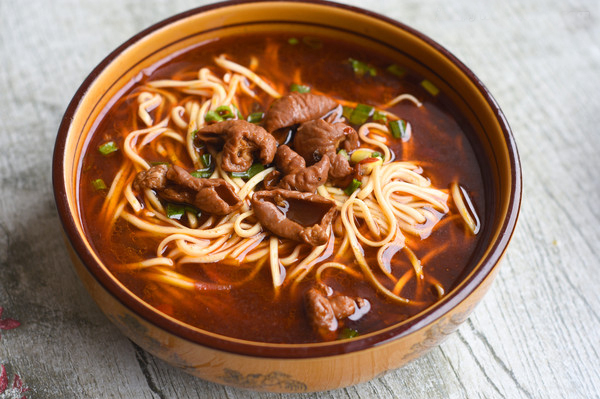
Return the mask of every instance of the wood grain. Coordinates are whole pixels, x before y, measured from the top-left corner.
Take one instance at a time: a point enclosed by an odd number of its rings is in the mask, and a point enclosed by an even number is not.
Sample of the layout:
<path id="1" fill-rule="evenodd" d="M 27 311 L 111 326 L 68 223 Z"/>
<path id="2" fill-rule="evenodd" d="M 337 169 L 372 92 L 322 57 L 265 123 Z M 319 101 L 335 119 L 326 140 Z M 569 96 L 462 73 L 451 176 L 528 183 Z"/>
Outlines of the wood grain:
<path id="1" fill-rule="evenodd" d="M 465 324 L 439 347 L 409 365 L 370 382 L 341 390 L 301 396 L 308 398 L 600 398 L 600 207 L 600 3 L 594 0 L 554 2 L 550 0 L 470 2 L 466 0 L 445 1 L 385 0 L 368 3 L 373 10 L 413 26 L 441 43 L 473 69 L 500 103 L 513 129 L 523 163 L 524 191 L 521 218 L 500 273 L 488 295 Z M 156 359 L 124 338 L 97 309 L 76 277 L 63 244 L 52 196 L 50 168 L 53 144 L 60 119 L 73 93 L 87 74 L 106 54 L 139 30 L 172 14 L 207 3 L 195 0 L 166 1 L 98 0 L 92 2 L 31 0 L 26 2 L 0 1 L 0 306 L 5 308 L 4 316 L 22 321 L 21 328 L 1 332 L 0 363 L 23 378 L 32 398 L 278 398 L 285 395 L 258 393 L 229 388 L 196 379 Z M 344 2 L 360 6 L 360 0 Z"/>

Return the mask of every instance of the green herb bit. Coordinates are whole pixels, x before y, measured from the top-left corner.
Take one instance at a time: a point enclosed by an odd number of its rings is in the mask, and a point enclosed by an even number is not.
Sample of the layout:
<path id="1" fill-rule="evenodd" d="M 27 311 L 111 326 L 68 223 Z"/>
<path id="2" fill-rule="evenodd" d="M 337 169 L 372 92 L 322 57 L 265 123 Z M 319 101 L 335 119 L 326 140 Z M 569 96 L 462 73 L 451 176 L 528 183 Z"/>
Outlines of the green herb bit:
<path id="1" fill-rule="evenodd" d="M 198 132 L 198 129 L 193 130 L 191 133 L 190 133 L 192 141 L 195 139 Z"/>
<path id="2" fill-rule="evenodd" d="M 204 169 L 199 169 L 195 171 L 191 172 L 191 174 L 193 177 L 200 178 L 208 178 L 212 175 L 213 171 L 212 169 L 206 168 Z"/>
<path id="3" fill-rule="evenodd" d="M 397 77 L 402 78 L 406 73 L 406 69 L 397 65 L 398 64 L 392 64 L 386 68 L 387 71 Z"/>
<path id="4" fill-rule="evenodd" d="M 97 179 L 96 179 L 91 182 L 94 189 L 98 191 L 107 189 L 107 187 L 103 179 L 99 178 Z"/>
<path id="5" fill-rule="evenodd" d="M 373 114 L 372 118 L 373 120 L 374 121 L 382 123 L 387 123 L 387 117 L 385 114 L 378 111 L 375 111 Z"/>
<path id="6" fill-rule="evenodd" d="M 118 148 L 114 141 L 109 141 L 99 146 L 98 150 L 102 155 L 106 156 L 114 152 L 118 151 Z"/>
<path id="7" fill-rule="evenodd" d="M 353 69 L 356 76 L 360 76 L 361 77 L 365 75 L 365 73 L 367 73 L 371 76 L 373 77 L 377 75 L 377 71 L 375 67 L 371 66 L 364 62 L 351 58 L 348 59 Z"/>
<path id="8" fill-rule="evenodd" d="M 354 110 L 354 108 L 347 106 L 343 106 L 343 116 L 348 120 L 349 120 L 351 115 Z"/>
<path id="9" fill-rule="evenodd" d="M 256 112 L 249 115 L 248 116 L 247 121 L 251 123 L 259 123 L 263 120 L 264 116 L 264 113 L 262 112 Z"/>
<path id="10" fill-rule="evenodd" d="M 169 166 L 170 164 L 169 162 L 163 161 L 152 161 L 154 162 L 150 162 L 151 167 L 152 166 L 165 165 Z"/>
<path id="11" fill-rule="evenodd" d="M 319 49 L 323 47 L 323 44 L 321 40 L 315 37 L 307 36 L 306 36 L 302 38 L 302 42 L 309 47 L 313 49 Z"/>
<path id="12" fill-rule="evenodd" d="M 383 159 L 383 155 L 380 152 L 376 151 L 371 154 L 373 158 L 379 158 Z"/>
<path id="13" fill-rule="evenodd" d="M 439 94 L 439 88 L 433 84 L 433 83 L 426 79 L 421 82 L 421 86 L 426 90 L 432 95 L 435 96 Z"/>
<path id="14" fill-rule="evenodd" d="M 205 167 L 206 168 L 210 168 L 212 164 L 212 157 L 210 153 L 203 153 L 201 157 L 202 162 Z"/>
<path id="15" fill-rule="evenodd" d="M 219 122 L 225 120 L 215 111 L 208 111 L 205 117 L 205 122 L 208 123 L 215 122 Z"/>
<path id="16" fill-rule="evenodd" d="M 356 179 L 353 179 L 353 180 L 344 190 L 345 193 L 349 196 L 353 194 L 357 189 L 359 189 L 362 184 L 362 182 Z"/>
<path id="17" fill-rule="evenodd" d="M 349 328 L 344 328 L 340 333 L 339 335 L 339 339 L 348 339 L 357 337 L 359 334 L 360 333 L 356 330 Z"/>
<path id="18" fill-rule="evenodd" d="M 391 133 L 394 138 L 399 138 L 404 139 L 407 135 L 406 131 L 407 127 L 407 122 L 402 119 L 398 119 L 400 120 L 389 121 L 389 126 Z"/>
<path id="19" fill-rule="evenodd" d="M 240 111 L 236 105 L 232 104 L 231 107 L 234 109 L 237 116 L 237 119 L 243 119 L 242 113 Z"/>
<path id="20" fill-rule="evenodd" d="M 299 40 L 297 38 L 293 37 L 289 39 L 288 38 L 288 43 L 291 45 L 295 45 L 299 43 Z"/>
<path id="21" fill-rule="evenodd" d="M 311 88 L 308 86 L 294 83 L 290 85 L 290 91 L 295 92 L 302 93 L 306 93 L 310 92 Z"/>
<path id="22" fill-rule="evenodd" d="M 186 207 L 182 205 L 172 204 L 173 203 L 168 203 L 166 209 L 167 216 L 172 219 L 179 220 L 180 220 L 182 216 L 183 216 L 186 210 Z"/>
<path id="23" fill-rule="evenodd" d="M 222 105 L 222 106 L 217 107 L 215 111 L 222 119 L 232 119 L 236 116 L 235 115 L 230 107 L 226 105 Z"/>
<path id="24" fill-rule="evenodd" d="M 337 154 L 341 154 L 343 156 L 347 159 L 348 159 L 349 161 L 350 157 L 347 152 L 346 150 L 342 149 L 341 149 L 337 151 Z"/>
<path id="25" fill-rule="evenodd" d="M 243 172 L 231 172 L 231 176 L 233 177 L 246 179 L 250 179 L 265 169 L 263 165 L 259 163 L 255 163 L 247 170 Z"/>
<path id="26" fill-rule="evenodd" d="M 349 117 L 349 121 L 351 124 L 360 125 L 364 124 L 371 115 L 373 114 L 374 108 L 371 106 L 363 104 L 358 104 Z"/>

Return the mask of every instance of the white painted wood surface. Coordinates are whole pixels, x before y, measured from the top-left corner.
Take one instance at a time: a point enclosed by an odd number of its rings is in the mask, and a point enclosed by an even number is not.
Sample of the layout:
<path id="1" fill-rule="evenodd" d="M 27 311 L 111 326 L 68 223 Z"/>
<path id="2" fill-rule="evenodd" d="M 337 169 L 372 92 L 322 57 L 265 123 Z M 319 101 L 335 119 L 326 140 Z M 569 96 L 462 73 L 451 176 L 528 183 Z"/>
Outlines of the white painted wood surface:
<path id="1" fill-rule="evenodd" d="M 441 346 L 404 368 L 373 381 L 347 389 L 302 396 L 332 398 L 600 398 L 600 168 L 600 3 L 596 0 L 507 0 L 472 2 L 465 0 L 378 0 L 367 3 L 375 11 L 411 25 L 441 43 L 473 69 L 500 103 L 513 129 L 520 150 L 524 176 L 524 193 L 521 217 L 509 251 L 493 287 L 468 321 Z M 75 275 L 60 236 L 60 229 L 51 191 L 51 155 L 59 121 L 73 93 L 88 73 L 105 55 L 139 30 L 172 14 L 207 3 L 203 1 L 113 0 L 76 1 L 0 0 L 0 307 L 6 308 L 3 317 L 18 319 L 23 324 L 16 329 L 0 332 L 0 364 L 23 378 L 30 398 L 271 398 L 284 396 L 232 389 L 196 379 L 148 355 L 122 336 L 98 310 Z"/>

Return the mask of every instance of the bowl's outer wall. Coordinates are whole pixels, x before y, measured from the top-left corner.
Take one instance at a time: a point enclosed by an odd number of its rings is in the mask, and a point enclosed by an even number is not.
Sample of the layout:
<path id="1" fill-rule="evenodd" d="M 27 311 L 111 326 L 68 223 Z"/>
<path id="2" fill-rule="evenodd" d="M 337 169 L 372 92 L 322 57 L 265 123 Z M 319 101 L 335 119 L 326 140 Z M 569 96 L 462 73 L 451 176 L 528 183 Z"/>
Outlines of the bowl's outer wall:
<path id="1" fill-rule="evenodd" d="M 387 370 L 401 366 L 438 343 L 465 319 L 491 283 L 515 225 L 520 202 L 521 185 L 518 158 L 512 137 L 501 113 L 485 89 L 467 69 L 444 50 L 419 34 L 394 22 L 343 6 L 308 3 L 260 2 L 214 5 L 173 17 L 132 38 L 100 64 L 82 85 L 68 109 L 60 129 L 54 159 L 55 196 L 76 269 L 93 297 L 108 316 L 126 335 L 148 351 L 207 380 L 244 387 L 277 391 L 320 390 L 336 388 L 367 380 Z M 266 347 L 254 356 L 240 355 L 247 347 L 231 345 L 217 351 L 198 344 L 197 333 L 190 333 L 188 327 L 169 321 L 138 299 L 110 275 L 85 239 L 77 204 L 77 167 L 94 123 L 112 98 L 144 68 L 151 66 L 174 51 L 185 49 L 200 40 L 210 40 L 220 36 L 273 28 L 344 35 L 353 34 L 353 38 L 377 46 L 401 48 L 408 56 L 408 65 L 431 80 L 454 100 L 474 126 L 487 156 L 491 161 L 495 208 L 490 244 L 474 272 L 442 301 L 431 309 L 413 318 L 401 328 L 395 327 L 360 339 L 370 349 L 346 353 L 351 347 L 343 342 L 312 356 L 297 350 L 287 360 L 275 349 Z"/>

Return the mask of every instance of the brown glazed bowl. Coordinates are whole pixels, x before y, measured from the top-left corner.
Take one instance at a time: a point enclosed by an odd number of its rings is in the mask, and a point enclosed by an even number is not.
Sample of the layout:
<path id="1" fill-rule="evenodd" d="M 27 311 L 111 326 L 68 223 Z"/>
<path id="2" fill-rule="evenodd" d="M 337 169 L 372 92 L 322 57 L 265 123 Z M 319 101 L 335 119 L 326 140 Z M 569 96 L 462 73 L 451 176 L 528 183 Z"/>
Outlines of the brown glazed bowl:
<path id="1" fill-rule="evenodd" d="M 105 314 L 127 337 L 152 354 L 194 375 L 213 382 L 251 389 L 284 392 L 300 392 L 329 390 L 367 381 L 389 370 L 395 369 L 422 355 L 439 343 L 465 320 L 490 286 L 514 230 L 521 202 L 521 172 L 517 150 L 509 126 L 497 104 L 476 76 L 449 52 L 422 34 L 398 22 L 365 10 L 322 1 L 270 1 L 238 2 L 234 1 L 209 5 L 172 17 L 137 34 L 105 58 L 83 82 L 66 111 L 59 130 L 53 158 L 53 183 L 56 203 L 73 263 L 86 288 Z M 481 145 L 480 161 L 488 163 L 491 206 L 486 215 L 487 227 L 472 271 L 438 303 L 404 322 L 351 340 L 299 345 L 257 343 L 227 337 L 197 329 L 167 316 L 139 299 L 113 277 L 94 252 L 84 233 L 77 200 L 78 170 L 90 130 L 109 102 L 121 88 L 142 70 L 173 53 L 200 41 L 248 32 L 262 32 L 279 30 L 331 36 L 351 40 L 392 53 L 443 91 L 472 126 Z"/>

